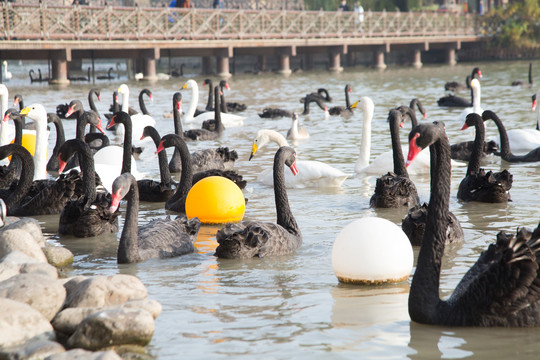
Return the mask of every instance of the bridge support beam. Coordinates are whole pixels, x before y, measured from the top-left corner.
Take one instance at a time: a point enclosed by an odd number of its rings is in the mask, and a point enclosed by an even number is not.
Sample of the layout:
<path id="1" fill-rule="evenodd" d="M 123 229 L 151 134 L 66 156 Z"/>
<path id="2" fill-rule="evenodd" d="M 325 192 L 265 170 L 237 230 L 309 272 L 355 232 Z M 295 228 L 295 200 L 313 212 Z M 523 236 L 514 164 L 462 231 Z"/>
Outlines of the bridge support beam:
<path id="1" fill-rule="evenodd" d="M 294 47 L 290 47 L 280 48 L 276 49 L 279 59 L 279 62 L 278 73 L 286 75 L 288 75 L 292 73 L 292 71 L 290 67 L 290 56 L 296 56 L 296 47 L 292 46 Z"/>
<path id="2" fill-rule="evenodd" d="M 52 69 L 51 67 L 51 76 L 49 82 L 51 84 L 65 85 L 70 83 L 68 76 L 68 61 L 71 61 L 71 53 L 70 49 L 64 49 L 66 50 L 53 51 L 50 53 Z"/>
<path id="3" fill-rule="evenodd" d="M 456 49 L 454 48 L 447 48 L 446 51 L 446 61 L 447 65 L 453 66 L 456 65 Z"/>
<path id="4" fill-rule="evenodd" d="M 223 56 L 217 56 L 216 58 L 217 76 L 222 77 L 229 77 L 232 75 L 231 74 L 229 70 L 229 57 Z"/>
<path id="5" fill-rule="evenodd" d="M 157 81 L 156 64 L 156 59 L 160 59 L 160 52 L 159 48 L 154 48 L 152 49 L 148 49 L 143 51 L 141 55 L 142 59 L 142 64 L 143 80 L 150 81 Z"/>
<path id="6" fill-rule="evenodd" d="M 382 48 L 378 48 L 373 52 L 374 66 L 376 68 L 381 70 L 386 68 L 387 66 L 384 61 L 385 61 L 384 58 L 385 50 Z"/>
<path id="7" fill-rule="evenodd" d="M 330 46 L 328 56 L 329 54 L 329 70 L 335 72 L 339 72 L 343 71 L 343 67 L 341 65 L 341 54 L 347 53 L 344 51 L 344 47 L 340 46 L 336 47 L 331 47 Z"/>
<path id="8" fill-rule="evenodd" d="M 415 49 L 413 50 L 412 59 L 412 66 L 417 69 L 420 69 L 423 65 L 421 59 L 421 49 Z"/>

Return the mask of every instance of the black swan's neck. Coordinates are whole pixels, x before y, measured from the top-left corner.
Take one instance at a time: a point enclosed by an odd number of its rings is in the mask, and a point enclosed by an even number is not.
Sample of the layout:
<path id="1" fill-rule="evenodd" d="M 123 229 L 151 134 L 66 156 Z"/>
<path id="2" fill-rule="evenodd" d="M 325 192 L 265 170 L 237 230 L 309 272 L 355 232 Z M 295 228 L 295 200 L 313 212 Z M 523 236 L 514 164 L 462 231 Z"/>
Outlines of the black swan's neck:
<path id="1" fill-rule="evenodd" d="M 151 96 L 148 94 L 151 94 L 149 90 L 145 89 L 143 89 L 139 94 L 139 105 L 142 113 L 146 115 L 148 115 L 150 114 L 145 104 L 144 97 L 143 97 L 145 94 Z"/>
<path id="2" fill-rule="evenodd" d="M 215 122 L 215 130 L 218 134 L 222 134 L 223 130 L 223 128 L 221 120 L 220 99 L 220 93 L 223 93 L 219 88 L 217 85 L 214 90 L 215 96 L 215 106 L 214 110 L 215 114 L 214 116 Z"/>
<path id="3" fill-rule="evenodd" d="M 345 98 L 346 108 L 350 108 L 351 104 L 350 103 L 350 96 L 349 98 L 350 86 L 348 85 L 346 85 L 345 90 Z"/>
<path id="4" fill-rule="evenodd" d="M 64 130 L 63 125 L 59 117 L 54 113 L 49 113 L 48 117 L 55 127 L 56 131 L 56 140 L 52 155 L 49 160 L 47 166 L 47 171 L 58 171 L 59 164 L 58 161 L 58 156 L 60 147 L 64 144 L 65 140 L 65 134 Z"/>
<path id="5" fill-rule="evenodd" d="M 532 63 L 530 63 L 529 66 L 528 81 L 529 85 L 532 85 L 533 84 L 532 71 Z"/>
<path id="6" fill-rule="evenodd" d="M 158 160 L 160 172 L 160 179 L 162 184 L 171 184 L 172 181 L 168 165 L 168 161 L 167 156 L 165 151 L 160 151 L 158 154 Z M 145 128 L 145 132 L 150 136 L 155 144 L 156 148 L 158 147 L 161 140 L 160 136 L 157 130 L 153 127 L 149 127 Z"/>
<path id="7" fill-rule="evenodd" d="M 129 115 L 123 117 L 122 122 L 124 125 L 125 130 L 124 134 L 123 155 L 122 168 L 121 173 L 127 172 L 131 173 L 131 165 L 132 143 L 132 125 L 131 118 Z"/>
<path id="8" fill-rule="evenodd" d="M 309 107 L 311 102 L 315 102 L 322 110 L 325 110 L 325 106 L 323 105 L 321 100 L 312 96 L 307 96 L 304 102 L 304 110 L 303 115 L 306 115 L 310 113 L 310 111 Z"/>
<path id="9" fill-rule="evenodd" d="M 283 227 L 290 233 L 298 236 L 300 233 L 297 223 L 291 211 L 285 186 L 284 168 L 286 152 L 284 152 L 282 147 L 277 152 L 274 159 L 273 170 L 274 189 L 277 218 L 277 224 Z"/>
<path id="10" fill-rule="evenodd" d="M 178 135 L 174 136 L 173 145 L 178 151 L 180 155 L 181 164 L 182 170 L 179 184 L 177 189 L 173 196 L 167 201 L 170 203 L 174 203 L 185 198 L 191 188 L 193 179 L 193 171 L 191 163 L 191 156 L 187 147 L 186 143 Z"/>
<path id="11" fill-rule="evenodd" d="M 82 181 L 83 186 L 83 190 L 86 201 L 85 207 L 90 206 L 95 200 L 97 195 L 96 191 L 95 178 L 95 173 L 94 162 L 92 154 L 90 148 L 87 144 L 82 141 L 75 141 L 75 151 L 79 153 L 80 166 L 83 178 Z"/>
<path id="12" fill-rule="evenodd" d="M 14 121 L 15 131 L 15 135 L 14 142 L 15 144 L 22 145 L 23 128 L 25 123 L 25 121 L 23 117 L 16 115 L 11 114 L 13 115 L 10 118 Z"/>
<path id="13" fill-rule="evenodd" d="M 478 172 L 480 168 L 480 162 L 482 155 L 485 136 L 485 128 L 482 120 L 479 115 L 472 113 L 478 116 L 474 116 L 475 121 L 474 122 L 476 133 L 472 151 L 467 170 L 467 175 L 474 174 Z"/>
<path id="14" fill-rule="evenodd" d="M 130 176 L 130 189 L 128 193 L 125 197 L 127 200 L 127 207 L 124 224 L 118 247 L 117 259 L 118 263 L 132 263 L 140 260 L 138 245 L 138 220 L 139 198 L 138 187 L 134 178 Z"/>
<path id="15" fill-rule="evenodd" d="M 409 313 L 413 321 L 424 323 L 434 323 L 441 309 L 442 302 L 439 296 L 440 271 L 444 248 L 446 233 L 446 220 L 448 216 L 448 211 L 450 191 L 450 177 L 451 173 L 450 152 L 450 147 L 445 134 L 441 134 L 430 150 L 435 149 L 437 162 L 431 163 L 431 167 L 437 169 L 431 173 L 436 176 L 431 183 L 431 193 L 428 208 L 426 226 L 422 244 L 419 253 L 417 265 L 411 285 L 409 300 Z"/>
<path id="16" fill-rule="evenodd" d="M 82 108 L 76 111 L 76 139 L 78 139 L 82 141 L 84 141 L 85 129 L 87 124 L 84 118 L 83 117 L 84 110 Z"/>
<path id="17" fill-rule="evenodd" d="M 11 155 L 19 158 L 22 168 L 20 178 L 14 191 L 4 200 L 8 211 L 8 214 L 13 212 L 20 204 L 20 201 L 28 191 L 32 185 L 34 173 L 33 159 L 29 152 L 20 145 L 14 144 L 10 144 L 0 147 L 0 158 L 5 158 Z"/>
<path id="18" fill-rule="evenodd" d="M 90 109 L 94 111 L 98 116 L 99 118 L 99 111 L 98 111 L 94 101 L 94 95 L 99 98 L 100 95 L 99 90 L 95 89 L 97 88 L 93 88 L 89 91 L 88 96 L 88 100 Z"/>
<path id="19" fill-rule="evenodd" d="M 177 98 L 173 97 L 173 119 L 175 134 L 181 136 L 183 136 L 183 130 L 181 120 L 180 109 L 178 108 L 178 104 L 179 100 Z"/>
<path id="20" fill-rule="evenodd" d="M 224 92 L 224 85 L 220 85 L 220 90 L 221 90 L 218 96 L 219 96 L 220 108 L 222 113 L 228 113 L 228 111 L 225 97 Z M 216 98 L 216 107 L 218 106 L 217 97 Z"/>
<path id="21" fill-rule="evenodd" d="M 513 156 L 510 147 L 507 133 L 505 128 L 502 122 L 498 116 L 492 111 L 487 110 L 481 115 L 484 121 L 490 119 L 494 121 L 498 129 L 500 138 L 500 150 L 501 157 L 505 160 L 507 160 Z"/>
<path id="22" fill-rule="evenodd" d="M 207 83 L 209 87 L 207 104 L 205 109 L 208 111 L 209 111 L 213 110 L 214 102 L 214 89 L 212 81 L 209 79 L 207 79 L 206 83 Z"/>
<path id="23" fill-rule="evenodd" d="M 401 113 L 396 110 L 392 110 L 389 116 L 390 130 L 392 146 L 393 157 L 394 167 L 394 173 L 397 175 L 404 176 L 408 178 L 408 173 L 406 169 L 404 160 L 403 153 L 399 136 L 399 125 L 401 121 Z"/>

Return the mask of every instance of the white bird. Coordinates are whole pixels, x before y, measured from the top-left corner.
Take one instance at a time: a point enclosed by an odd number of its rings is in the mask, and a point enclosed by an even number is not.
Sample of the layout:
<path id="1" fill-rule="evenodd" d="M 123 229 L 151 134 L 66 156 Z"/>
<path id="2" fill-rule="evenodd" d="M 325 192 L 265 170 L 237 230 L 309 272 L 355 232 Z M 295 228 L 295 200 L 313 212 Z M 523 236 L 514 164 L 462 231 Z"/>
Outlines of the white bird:
<path id="1" fill-rule="evenodd" d="M 27 107 L 20 111 L 20 114 L 26 116 L 34 121 L 36 130 L 36 140 L 34 158 L 34 180 L 47 179 L 47 173 L 46 169 L 47 161 L 47 148 L 48 142 L 47 119 L 47 113 L 43 105 L 39 104 L 34 104 L 28 107 Z"/>
<path id="2" fill-rule="evenodd" d="M 290 129 L 288 130 L 287 135 L 287 139 L 294 140 L 305 139 L 309 138 L 309 134 L 306 127 L 302 125 L 299 125 L 298 116 L 298 115 L 295 111 L 292 116 L 292 125 Z"/>
<path id="3" fill-rule="evenodd" d="M 201 127 L 204 121 L 214 119 L 214 112 L 212 111 L 203 113 L 194 118 L 194 116 L 198 103 L 199 93 L 199 89 L 197 84 L 195 80 L 190 79 L 184 84 L 183 89 L 191 89 L 191 101 L 188 109 L 184 116 L 183 120 L 187 124 L 192 124 L 196 126 Z M 244 117 L 238 115 L 227 113 L 221 113 L 221 121 L 225 128 L 229 128 L 233 127 L 242 126 Z"/>
<path id="4" fill-rule="evenodd" d="M 7 67 L 8 65 L 7 61 L 5 59 L 2 64 L 3 64 L 3 74 L 2 78 L 5 80 L 9 80 L 12 79 L 13 76 L 11 72 L 9 72 Z"/>
<path id="5" fill-rule="evenodd" d="M 140 143 L 143 132 L 146 126 L 156 126 L 156 120 L 149 115 L 142 114 L 138 113 L 131 116 L 132 128 L 132 142 L 136 144 Z M 121 110 L 129 114 L 129 87 L 125 84 L 121 84 L 118 90 L 118 94 L 122 96 Z M 119 123 L 114 133 L 119 136 L 123 136 L 125 131 L 124 125 Z"/>
<path id="6" fill-rule="evenodd" d="M 372 100 L 368 97 L 362 97 L 357 103 L 356 108 L 359 108 L 363 114 L 363 124 L 362 137 L 360 147 L 360 154 L 355 166 L 355 172 L 359 174 L 374 175 L 382 175 L 389 171 L 393 171 L 393 154 L 391 150 L 383 153 L 378 156 L 369 164 L 371 143 L 371 123 L 374 112 L 374 105 Z M 430 165 L 429 151 L 422 151 L 415 160 L 420 162 L 412 163 L 407 170 L 409 174 L 422 174 L 429 173 Z M 406 145 L 401 147 L 408 151 Z"/>
<path id="7" fill-rule="evenodd" d="M 321 187 L 339 187 L 349 175 L 323 162 L 310 160 L 297 160 L 298 175 L 294 176 L 289 171 L 285 171 L 285 187 L 290 188 Z M 279 145 L 279 147 L 288 146 L 287 141 L 284 136 L 276 131 L 264 129 L 265 130 L 259 130 L 252 146 L 252 151 L 250 160 L 256 152 L 268 143 L 272 141 Z M 258 177 L 258 181 L 273 187 L 273 169 L 271 167 L 264 170 Z"/>
<path id="8" fill-rule="evenodd" d="M 8 109 L 8 103 L 9 93 L 8 89 L 4 84 L 0 84 L 0 114 L 1 120 L 4 118 L 5 113 Z M 1 121 L 0 135 L 0 146 L 8 144 L 14 135 L 14 129 L 9 129 L 7 122 Z"/>
<path id="9" fill-rule="evenodd" d="M 532 97 L 532 110 L 536 110 L 537 122 L 536 128 L 522 129 L 511 129 L 507 130 L 507 134 L 511 151 L 515 154 L 525 154 L 536 148 L 540 147 L 540 107 L 537 106 L 537 98 L 540 97 L 540 90 Z M 500 140 L 499 135 L 491 139 L 497 143 L 500 147 Z"/>
<path id="10" fill-rule="evenodd" d="M 481 90 L 480 81 L 475 78 L 471 80 L 470 85 L 473 93 L 472 98 L 472 107 L 468 107 L 463 110 L 460 115 L 460 124 L 465 123 L 466 117 L 469 113 L 476 113 L 482 115 L 483 110 L 481 106 Z"/>

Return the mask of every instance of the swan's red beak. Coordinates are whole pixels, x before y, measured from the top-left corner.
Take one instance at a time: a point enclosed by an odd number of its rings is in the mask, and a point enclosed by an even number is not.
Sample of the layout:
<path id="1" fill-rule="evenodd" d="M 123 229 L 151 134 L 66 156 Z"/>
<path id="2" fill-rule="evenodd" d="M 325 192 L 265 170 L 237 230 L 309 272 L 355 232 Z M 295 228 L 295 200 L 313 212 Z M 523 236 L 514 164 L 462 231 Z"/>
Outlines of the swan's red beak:
<path id="1" fill-rule="evenodd" d="M 115 116 L 113 116 L 109 122 L 107 126 L 107 129 L 109 129 L 115 125 L 116 125 L 115 120 L 114 122 Z"/>
<path id="2" fill-rule="evenodd" d="M 103 131 L 102 123 L 100 118 L 98 118 L 99 121 L 97 125 L 96 126 L 97 129 L 103 134 L 105 134 L 104 129 Z"/>
<path id="3" fill-rule="evenodd" d="M 98 101 L 101 101 L 101 96 L 100 93 L 97 97 Z"/>
<path id="4" fill-rule="evenodd" d="M 230 87 L 228 83 L 225 83 L 225 88 L 228 90 L 230 90 Z"/>
<path id="5" fill-rule="evenodd" d="M 468 128 L 469 127 L 465 122 L 464 124 L 460 130 L 464 130 Z"/>
<path id="6" fill-rule="evenodd" d="M 180 111 L 182 107 L 182 100 L 176 102 L 176 106 L 177 110 L 178 110 Z"/>
<path id="7" fill-rule="evenodd" d="M 482 77 L 482 75 L 481 70 L 478 70 L 478 75 L 481 79 Z"/>
<path id="8" fill-rule="evenodd" d="M 424 115 L 424 119 L 427 119 L 427 112 L 425 112 Z"/>
<path id="9" fill-rule="evenodd" d="M 70 107 L 65 115 L 66 119 L 67 118 L 73 114 L 75 110 L 75 105 L 74 105 Z"/>
<path id="10" fill-rule="evenodd" d="M 404 128 L 405 126 L 403 122 L 400 122 L 399 126 L 400 128 Z"/>
<path id="11" fill-rule="evenodd" d="M 155 154 L 157 154 L 165 149 L 163 145 L 163 140 L 162 140 L 159 145 L 156 151 L 155 150 Z"/>
<path id="12" fill-rule="evenodd" d="M 112 199 L 110 208 L 109 209 L 110 212 L 113 213 L 117 211 L 120 203 L 121 197 L 121 188 L 117 190 L 117 192 L 112 195 Z"/>
<path id="13" fill-rule="evenodd" d="M 2 121 L 5 122 L 7 122 L 9 120 L 10 114 L 11 113 L 6 113 L 5 116 L 4 116 Z"/>
<path id="14" fill-rule="evenodd" d="M 412 162 L 416 156 L 420 153 L 422 149 L 416 145 L 416 139 L 421 135 L 418 133 L 414 135 L 414 137 L 410 140 L 409 145 L 409 150 L 406 163 L 406 167 L 408 167 Z"/>
<path id="15" fill-rule="evenodd" d="M 149 94 L 149 98 L 152 102 L 153 100 L 153 95 L 151 94 Z"/>
<path id="16" fill-rule="evenodd" d="M 532 103 L 532 110 L 533 112 L 536 108 L 537 104 L 537 99 L 534 99 Z"/>
<path id="17" fill-rule="evenodd" d="M 19 97 L 15 97 L 13 104 L 13 106 L 17 106 L 19 102 Z"/>
<path id="18" fill-rule="evenodd" d="M 67 164 L 67 163 L 60 159 L 60 154 L 59 157 L 59 168 L 58 172 L 59 174 L 63 172 Z"/>
<path id="19" fill-rule="evenodd" d="M 295 157 L 295 161 L 291 164 L 290 168 L 294 176 L 295 176 L 299 173 L 298 172 L 296 161 L 296 155 Z"/>

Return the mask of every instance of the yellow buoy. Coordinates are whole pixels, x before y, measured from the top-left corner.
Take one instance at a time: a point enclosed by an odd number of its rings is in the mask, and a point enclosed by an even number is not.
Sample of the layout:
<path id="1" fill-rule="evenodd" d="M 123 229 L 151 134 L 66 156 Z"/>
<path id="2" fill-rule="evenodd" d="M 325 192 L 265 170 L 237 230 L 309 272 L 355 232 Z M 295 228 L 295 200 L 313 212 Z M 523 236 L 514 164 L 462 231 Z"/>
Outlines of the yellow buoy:
<path id="1" fill-rule="evenodd" d="M 191 189 L 188 194 L 186 200 L 186 214 L 189 218 L 198 217 L 201 223 L 212 224 L 217 224 L 234 222 L 238 222 L 242 220 L 245 212 L 245 200 L 242 192 L 234 182 L 226 178 L 219 176 L 211 176 L 198 181 Z"/>
<path id="2" fill-rule="evenodd" d="M 22 145 L 25 149 L 29 151 L 32 156 L 35 156 L 36 135 L 31 133 L 23 133 L 22 138 Z M 10 162 L 11 160 L 11 156 L 9 156 L 8 158 Z M 14 143 L 14 140 L 12 140 L 11 143 Z"/>

